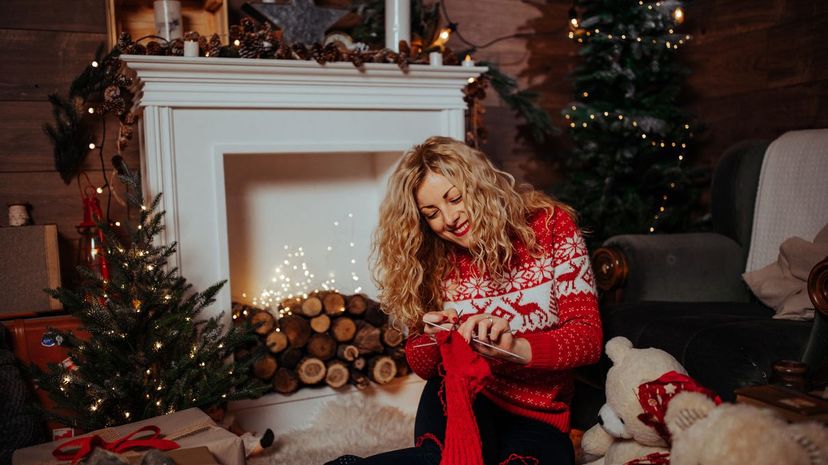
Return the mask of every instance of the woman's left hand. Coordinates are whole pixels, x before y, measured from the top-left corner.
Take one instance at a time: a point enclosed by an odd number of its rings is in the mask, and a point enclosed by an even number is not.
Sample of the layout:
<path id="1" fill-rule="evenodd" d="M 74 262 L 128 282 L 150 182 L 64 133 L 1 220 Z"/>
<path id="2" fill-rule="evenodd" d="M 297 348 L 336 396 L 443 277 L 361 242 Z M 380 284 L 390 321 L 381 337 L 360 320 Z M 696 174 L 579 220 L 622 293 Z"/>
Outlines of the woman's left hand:
<path id="1" fill-rule="evenodd" d="M 480 314 L 471 316 L 459 326 L 458 331 L 463 338 L 468 342 L 475 351 L 487 356 L 522 363 L 528 363 L 531 358 L 531 351 L 526 339 L 514 337 L 507 320 L 487 314 Z M 476 339 L 481 342 L 495 346 L 500 349 L 520 355 L 523 359 L 517 358 L 502 351 L 494 349 L 478 342 L 473 342 L 472 339 Z"/>

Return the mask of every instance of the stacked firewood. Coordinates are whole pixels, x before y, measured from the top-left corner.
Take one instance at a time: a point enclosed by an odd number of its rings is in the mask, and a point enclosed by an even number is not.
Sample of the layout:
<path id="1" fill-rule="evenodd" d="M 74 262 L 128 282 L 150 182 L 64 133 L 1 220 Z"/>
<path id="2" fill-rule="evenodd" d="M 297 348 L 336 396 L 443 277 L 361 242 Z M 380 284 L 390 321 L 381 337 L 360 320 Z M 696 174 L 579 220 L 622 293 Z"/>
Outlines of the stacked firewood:
<path id="1" fill-rule="evenodd" d="M 326 384 L 334 388 L 341 388 L 349 383 L 364 389 L 371 380 L 381 385 L 410 372 L 405 357 L 402 332 L 388 324 L 388 316 L 380 310 L 378 303 L 361 294 L 345 296 L 336 292 L 310 294 L 307 298 L 294 298 L 283 301 L 279 309 L 272 311 L 234 304 L 234 315 L 246 315 L 260 337 L 258 345 L 242 353 L 237 353 L 237 357 L 257 357 L 252 366 L 254 376 L 272 383 L 274 391 L 286 394 L 291 393 L 303 386 Z"/>

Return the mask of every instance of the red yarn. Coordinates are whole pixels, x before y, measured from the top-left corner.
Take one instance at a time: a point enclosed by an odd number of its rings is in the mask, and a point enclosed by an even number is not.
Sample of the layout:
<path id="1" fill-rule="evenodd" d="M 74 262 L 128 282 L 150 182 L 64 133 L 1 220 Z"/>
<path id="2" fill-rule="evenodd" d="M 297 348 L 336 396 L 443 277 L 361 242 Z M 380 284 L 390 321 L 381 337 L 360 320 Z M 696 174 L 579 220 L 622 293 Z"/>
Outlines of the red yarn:
<path id="1" fill-rule="evenodd" d="M 439 344 L 445 371 L 444 385 L 447 420 L 445 443 L 442 453 L 440 465 L 483 465 L 482 446 L 479 431 L 472 407 L 473 398 L 481 391 L 492 374 L 489 365 L 478 353 L 473 351 L 457 331 L 444 331 L 436 335 Z"/>
<path id="2" fill-rule="evenodd" d="M 521 456 L 517 454 L 512 453 L 508 458 L 498 465 L 509 465 L 513 461 L 519 460 L 521 465 L 538 465 L 540 461 L 536 458 L 531 456 Z"/>
<path id="3" fill-rule="evenodd" d="M 420 448 L 426 440 L 430 440 L 434 442 L 442 452 L 443 445 L 439 439 L 434 434 L 430 433 L 425 433 L 417 438 L 416 437 L 415 446 Z"/>

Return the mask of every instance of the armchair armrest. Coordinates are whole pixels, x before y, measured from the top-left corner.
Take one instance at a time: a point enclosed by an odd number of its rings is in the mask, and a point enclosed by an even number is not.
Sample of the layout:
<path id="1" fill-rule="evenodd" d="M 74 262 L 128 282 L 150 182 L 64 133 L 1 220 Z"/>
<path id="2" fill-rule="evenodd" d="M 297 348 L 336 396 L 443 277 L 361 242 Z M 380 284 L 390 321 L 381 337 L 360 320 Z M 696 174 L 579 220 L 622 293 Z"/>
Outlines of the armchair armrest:
<path id="1" fill-rule="evenodd" d="M 723 235 L 714 233 L 688 233 L 663 235 L 621 235 L 612 237 L 592 254 L 597 286 L 606 293 L 615 293 L 617 301 L 631 302 L 648 301 L 693 301 L 748 302 L 751 295 L 741 276 L 744 270 L 745 252 L 735 241 Z"/>
<path id="2" fill-rule="evenodd" d="M 828 256 L 815 265 L 809 274 L 808 282 L 807 286 L 810 300 L 814 305 L 817 311 L 828 317 Z"/>
<path id="3" fill-rule="evenodd" d="M 808 364 L 815 386 L 821 386 L 828 383 L 828 256 L 812 268 L 808 278 L 807 287 L 809 297 L 815 308 L 814 321 L 810 336 L 803 355 L 802 360 Z"/>

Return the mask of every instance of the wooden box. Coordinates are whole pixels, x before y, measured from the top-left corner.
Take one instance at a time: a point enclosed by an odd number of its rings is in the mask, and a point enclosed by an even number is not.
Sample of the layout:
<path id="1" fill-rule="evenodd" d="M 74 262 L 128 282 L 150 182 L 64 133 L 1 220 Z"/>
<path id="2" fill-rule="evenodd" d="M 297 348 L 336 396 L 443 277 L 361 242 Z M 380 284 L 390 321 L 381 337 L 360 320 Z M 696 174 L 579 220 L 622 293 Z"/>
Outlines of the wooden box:
<path id="1" fill-rule="evenodd" d="M 133 40 L 149 35 L 156 34 L 154 19 L 153 0 L 107 0 L 107 28 L 110 47 L 114 46 L 118 37 L 122 31 L 130 32 Z M 223 43 L 227 43 L 228 31 L 228 13 L 227 0 L 181 0 L 181 11 L 184 32 L 196 31 L 203 36 L 209 36 L 216 32 L 221 37 Z"/>
<path id="2" fill-rule="evenodd" d="M 58 288 L 61 283 L 59 259 L 57 226 L 53 224 L 43 225 L 8 227 L 0 228 L 0 284 L 0 319 L 27 314 L 62 309 L 61 303 L 44 292 L 45 288 Z"/>

